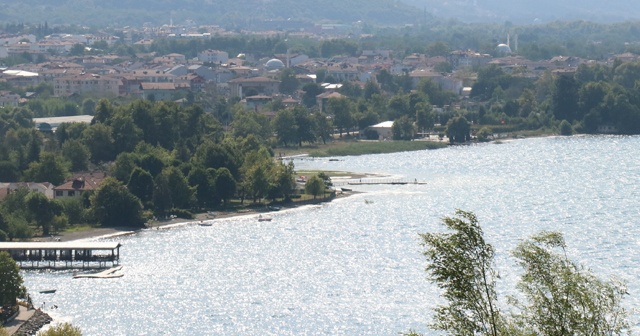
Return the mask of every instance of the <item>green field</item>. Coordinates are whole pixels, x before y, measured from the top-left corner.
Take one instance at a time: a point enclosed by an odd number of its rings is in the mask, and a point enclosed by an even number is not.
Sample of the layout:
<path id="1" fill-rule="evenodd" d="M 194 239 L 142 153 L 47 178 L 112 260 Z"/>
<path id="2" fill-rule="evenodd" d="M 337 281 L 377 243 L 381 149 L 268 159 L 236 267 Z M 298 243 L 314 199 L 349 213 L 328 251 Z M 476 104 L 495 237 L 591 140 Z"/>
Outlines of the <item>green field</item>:
<path id="1" fill-rule="evenodd" d="M 309 156 L 316 157 L 341 156 L 353 156 L 371 154 L 378 154 L 411 151 L 417 151 L 422 150 L 443 148 L 448 145 L 444 142 L 420 141 L 359 141 L 357 142 L 345 142 L 317 149 L 309 152 Z"/>

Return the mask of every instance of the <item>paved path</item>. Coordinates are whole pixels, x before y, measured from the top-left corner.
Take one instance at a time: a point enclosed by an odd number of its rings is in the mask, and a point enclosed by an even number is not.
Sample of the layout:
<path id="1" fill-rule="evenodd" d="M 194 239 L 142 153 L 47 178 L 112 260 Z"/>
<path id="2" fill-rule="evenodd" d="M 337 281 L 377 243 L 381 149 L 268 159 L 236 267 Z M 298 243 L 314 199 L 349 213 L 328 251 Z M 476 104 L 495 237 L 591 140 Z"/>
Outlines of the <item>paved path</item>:
<path id="1" fill-rule="evenodd" d="M 21 325 L 31 318 L 35 312 L 35 309 L 27 310 L 28 309 L 22 306 L 19 306 L 20 311 L 18 315 L 14 320 L 4 326 L 9 335 L 13 335 L 18 329 Z"/>

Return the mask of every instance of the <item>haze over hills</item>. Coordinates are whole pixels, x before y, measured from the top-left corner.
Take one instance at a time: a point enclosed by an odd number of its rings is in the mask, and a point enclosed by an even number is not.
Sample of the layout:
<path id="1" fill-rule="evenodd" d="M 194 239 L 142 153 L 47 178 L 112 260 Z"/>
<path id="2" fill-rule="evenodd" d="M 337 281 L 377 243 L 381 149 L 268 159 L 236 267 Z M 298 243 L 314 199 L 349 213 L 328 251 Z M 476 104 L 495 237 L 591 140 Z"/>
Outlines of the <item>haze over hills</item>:
<path id="1" fill-rule="evenodd" d="M 406 3 L 428 12 L 438 17 L 444 17 L 456 18 L 463 21 L 482 22 L 502 22 L 509 21 L 519 24 L 525 24 L 537 22 L 546 22 L 558 20 L 583 20 L 601 22 L 617 22 L 629 20 L 638 20 L 640 16 L 640 3 L 636 0 L 534 0 L 511 1 L 501 0 L 402 0 Z"/>
<path id="2" fill-rule="evenodd" d="M 424 13 L 396 0 L 326 0 L 322 1 L 298 0 L 110 0 L 0 0 L 0 21 L 14 23 L 40 23 L 46 21 L 50 24 L 108 25 L 117 26 L 132 25 L 139 26 L 146 22 L 156 25 L 166 23 L 172 19 L 176 23 L 181 23 L 187 20 L 191 20 L 200 25 L 219 25 L 229 27 L 250 27 L 252 22 L 263 20 L 293 20 L 317 22 L 350 23 L 360 21 L 369 23 L 394 25 L 411 23 L 424 18 Z"/>

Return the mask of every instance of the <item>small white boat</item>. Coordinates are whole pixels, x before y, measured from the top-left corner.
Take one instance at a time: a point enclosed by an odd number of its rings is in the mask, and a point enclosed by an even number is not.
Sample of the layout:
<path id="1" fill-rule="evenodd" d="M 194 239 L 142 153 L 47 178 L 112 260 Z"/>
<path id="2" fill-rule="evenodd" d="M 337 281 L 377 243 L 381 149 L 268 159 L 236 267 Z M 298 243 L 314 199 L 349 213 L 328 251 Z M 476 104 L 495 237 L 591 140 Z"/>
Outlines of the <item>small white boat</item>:
<path id="1" fill-rule="evenodd" d="M 258 220 L 260 222 L 266 221 L 270 221 L 273 219 L 270 217 L 264 217 L 261 215 L 259 215 Z"/>
<path id="2" fill-rule="evenodd" d="M 200 226 L 207 227 L 214 225 L 210 222 L 206 222 L 200 221 L 198 225 Z"/>

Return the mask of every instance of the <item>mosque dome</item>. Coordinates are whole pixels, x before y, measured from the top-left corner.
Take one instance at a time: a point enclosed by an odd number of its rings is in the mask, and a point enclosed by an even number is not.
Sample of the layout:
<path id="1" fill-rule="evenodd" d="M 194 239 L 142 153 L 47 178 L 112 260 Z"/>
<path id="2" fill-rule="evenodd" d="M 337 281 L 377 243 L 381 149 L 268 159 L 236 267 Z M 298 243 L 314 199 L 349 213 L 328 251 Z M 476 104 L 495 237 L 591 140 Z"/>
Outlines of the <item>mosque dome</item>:
<path id="1" fill-rule="evenodd" d="M 499 44 L 496 48 L 496 50 L 498 53 L 503 55 L 512 53 L 511 48 L 506 44 Z"/>
<path id="2" fill-rule="evenodd" d="M 281 69 L 285 67 L 284 63 L 281 60 L 277 59 L 272 59 L 267 62 L 266 62 L 265 66 L 268 70 L 272 70 Z"/>

